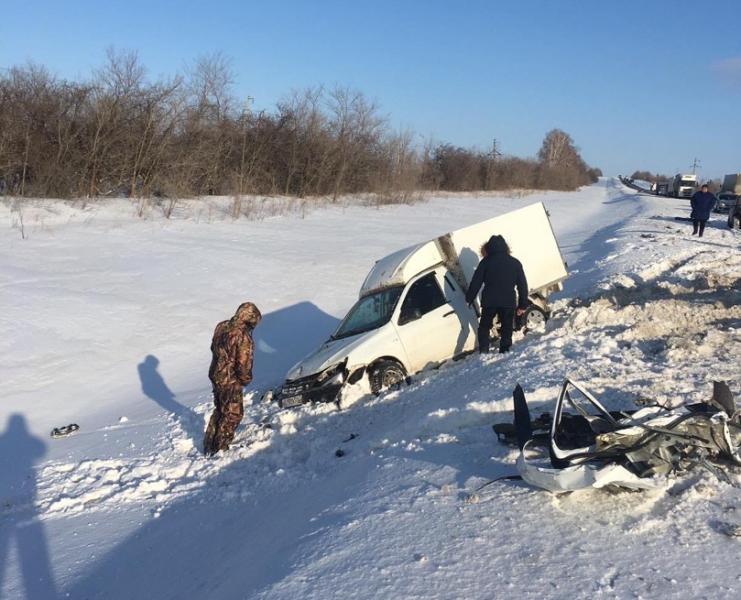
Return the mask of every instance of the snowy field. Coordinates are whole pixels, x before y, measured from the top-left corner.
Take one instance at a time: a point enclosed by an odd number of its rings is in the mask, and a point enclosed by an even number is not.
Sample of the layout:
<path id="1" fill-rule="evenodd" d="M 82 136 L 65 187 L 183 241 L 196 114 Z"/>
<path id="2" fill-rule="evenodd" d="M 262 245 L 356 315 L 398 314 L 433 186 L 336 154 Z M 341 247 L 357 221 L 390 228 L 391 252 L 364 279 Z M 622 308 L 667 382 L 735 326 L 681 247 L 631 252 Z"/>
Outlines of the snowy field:
<path id="1" fill-rule="evenodd" d="M 709 398 L 713 380 L 725 379 L 739 398 L 738 357 L 741 353 L 741 236 L 714 215 L 702 240 L 689 236 L 688 201 L 640 195 L 607 178 L 575 193 L 542 193 L 519 197 L 440 197 L 410 206 L 367 207 L 348 205 L 235 221 L 185 209 L 168 221 L 153 212 L 143 221 L 126 202 L 80 209 L 47 202 L 25 209 L 23 240 L 16 211 L 0 204 L 0 300 L 3 397 L 0 406 L 0 598 L 318 598 L 543 598 L 643 597 L 738 598 L 741 593 L 741 542 L 722 533 L 723 523 L 740 523 L 741 475 L 732 472 L 730 484 L 702 470 L 659 482 L 659 490 L 648 492 L 591 491 L 555 496 L 506 479 L 471 493 L 489 479 L 515 472 L 516 451 L 498 443 L 490 425 L 511 419 L 512 389 L 520 382 L 535 412 L 549 409 L 566 374 L 583 382 L 612 408 L 627 408 L 639 397 L 672 404 Z M 545 202 L 571 273 L 545 333 L 517 339 L 510 355 L 474 356 L 415 377 L 411 385 L 376 398 L 352 389 L 341 412 L 329 405 L 283 411 L 257 402 L 261 391 L 279 383 L 289 367 L 328 336 L 353 301 L 373 261 L 399 248 L 540 200 Z M 245 418 L 230 452 L 208 460 L 200 452 L 205 419 L 210 415 L 209 345 L 214 326 L 247 299 L 258 304 L 265 318 L 256 331 L 255 382 L 247 389 Z M 52 441 L 49 430 L 75 421 L 82 429 L 74 436 Z"/>

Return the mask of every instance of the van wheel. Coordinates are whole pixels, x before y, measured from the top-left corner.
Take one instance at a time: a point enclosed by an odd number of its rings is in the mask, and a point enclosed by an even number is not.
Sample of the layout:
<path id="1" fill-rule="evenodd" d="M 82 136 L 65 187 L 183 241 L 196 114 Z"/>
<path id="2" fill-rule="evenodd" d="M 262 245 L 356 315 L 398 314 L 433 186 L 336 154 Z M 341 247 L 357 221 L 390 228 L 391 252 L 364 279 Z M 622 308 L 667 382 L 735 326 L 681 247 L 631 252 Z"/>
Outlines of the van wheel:
<path id="1" fill-rule="evenodd" d="M 522 318 L 523 333 L 526 334 L 533 331 L 536 332 L 541 332 L 545 330 L 545 325 L 547 320 L 547 316 L 543 310 L 537 306 L 531 304 L 528 308 Z"/>
<path id="2" fill-rule="evenodd" d="M 369 374 L 369 379 L 371 390 L 374 395 L 378 395 L 384 390 L 393 388 L 399 386 L 406 378 L 406 373 L 403 367 L 397 362 L 393 360 L 385 359 L 377 362 L 373 367 Z"/>

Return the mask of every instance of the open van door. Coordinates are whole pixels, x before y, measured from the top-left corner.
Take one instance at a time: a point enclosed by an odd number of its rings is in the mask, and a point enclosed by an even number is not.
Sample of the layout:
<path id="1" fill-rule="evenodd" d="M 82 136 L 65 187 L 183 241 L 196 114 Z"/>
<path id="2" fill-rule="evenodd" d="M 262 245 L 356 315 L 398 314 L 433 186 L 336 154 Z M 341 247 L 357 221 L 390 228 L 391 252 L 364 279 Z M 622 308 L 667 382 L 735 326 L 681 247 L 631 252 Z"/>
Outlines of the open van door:
<path id="1" fill-rule="evenodd" d="M 465 300 L 465 293 L 456 280 L 452 272 L 446 270 L 438 273 L 438 277 L 442 277 L 441 285 L 449 304 L 456 312 L 455 318 L 458 322 L 458 332 L 454 344 L 449 347 L 449 356 L 455 357 L 475 349 L 477 340 L 478 316 Z"/>

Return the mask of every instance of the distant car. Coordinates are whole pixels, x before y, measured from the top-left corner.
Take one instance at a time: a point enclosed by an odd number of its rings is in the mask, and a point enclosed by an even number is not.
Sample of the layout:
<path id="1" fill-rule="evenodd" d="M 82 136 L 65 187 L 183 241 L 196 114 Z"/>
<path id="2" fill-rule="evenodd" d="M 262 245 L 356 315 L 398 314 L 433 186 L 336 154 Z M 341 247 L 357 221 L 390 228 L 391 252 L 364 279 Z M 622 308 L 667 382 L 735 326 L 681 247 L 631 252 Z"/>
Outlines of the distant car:
<path id="1" fill-rule="evenodd" d="M 656 186 L 656 190 L 655 190 L 657 195 L 668 196 L 668 183 L 657 183 Z"/>
<path id="2" fill-rule="evenodd" d="M 727 224 L 731 228 L 741 229 L 741 196 L 736 196 L 735 202 L 733 206 L 729 209 Z"/>
<path id="3" fill-rule="evenodd" d="M 729 212 L 732 207 L 734 207 L 739 196 L 730 192 L 724 192 L 718 195 L 718 200 L 714 209 L 717 212 Z"/>

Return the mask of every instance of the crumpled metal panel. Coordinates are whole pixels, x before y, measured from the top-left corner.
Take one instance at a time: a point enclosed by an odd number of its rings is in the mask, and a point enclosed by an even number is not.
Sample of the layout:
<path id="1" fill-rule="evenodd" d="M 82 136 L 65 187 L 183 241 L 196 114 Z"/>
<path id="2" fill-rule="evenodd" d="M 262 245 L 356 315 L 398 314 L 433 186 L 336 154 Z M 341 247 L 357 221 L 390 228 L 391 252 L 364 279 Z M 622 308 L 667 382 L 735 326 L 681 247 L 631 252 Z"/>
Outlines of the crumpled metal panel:
<path id="1" fill-rule="evenodd" d="M 729 388 L 725 383 L 715 382 L 713 397 L 706 403 L 669 409 L 658 407 L 645 408 L 617 420 L 584 386 L 567 378 L 558 397 L 550 430 L 549 451 L 551 461 L 528 459 L 530 440 L 525 442 L 521 433 L 519 445 L 521 449 L 517 462 L 518 471 L 524 480 L 534 486 L 556 493 L 609 486 L 616 486 L 634 489 L 650 489 L 656 487 L 652 477 L 710 462 L 741 465 L 741 412 L 737 409 Z M 557 442 L 562 428 L 572 422 L 562 416 L 566 407 L 573 408 L 594 431 L 594 444 L 577 448 L 560 448 Z M 515 409 L 515 426 L 521 432 L 530 432 L 529 410 L 519 384 L 514 393 Z M 571 387 L 581 394 L 582 405 L 568 394 Z M 582 404 L 589 405 L 598 415 L 590 414 Z"/>

